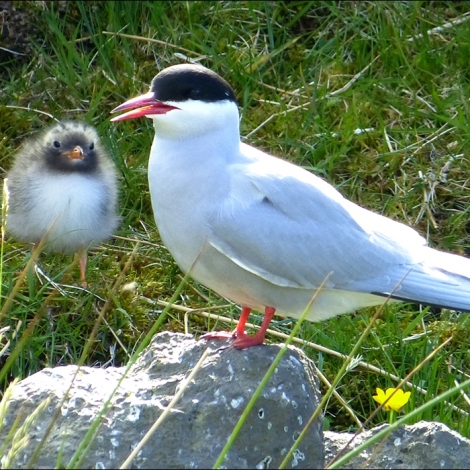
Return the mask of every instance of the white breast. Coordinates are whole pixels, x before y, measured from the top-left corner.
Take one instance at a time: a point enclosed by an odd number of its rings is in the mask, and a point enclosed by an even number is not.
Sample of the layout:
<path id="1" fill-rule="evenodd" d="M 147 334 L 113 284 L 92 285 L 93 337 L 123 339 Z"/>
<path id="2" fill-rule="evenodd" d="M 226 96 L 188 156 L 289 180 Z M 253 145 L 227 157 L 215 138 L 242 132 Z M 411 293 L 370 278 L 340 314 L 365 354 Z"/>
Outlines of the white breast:
<path id="1" fill-rule="evenodd" d="M 110 226 L 106 213 L 107 195 L 106 188 L 100 180 L 90 175 L 75 174 L 53 175 L 43 173 L 21 191 L 21 204 L 11 202 L 7 220 L 7 230 L 22 242 L 38 243 L 46 234 L 49 241 L 45 249 L 63 252 L 73 252 L 82 247 L 86 247 L 93 241 L 98 242 L 110 235 L 110 231 L 114 230 L 114 225 Z"/>

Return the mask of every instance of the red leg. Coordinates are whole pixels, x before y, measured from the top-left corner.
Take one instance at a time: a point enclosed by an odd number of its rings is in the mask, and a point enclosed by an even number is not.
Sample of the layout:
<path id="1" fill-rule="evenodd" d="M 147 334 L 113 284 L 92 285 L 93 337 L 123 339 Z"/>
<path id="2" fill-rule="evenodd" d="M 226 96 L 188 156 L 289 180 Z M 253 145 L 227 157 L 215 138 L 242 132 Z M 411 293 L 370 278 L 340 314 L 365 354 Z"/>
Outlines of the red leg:
<path id="1" fill-rule="evenodd" d="M 276 310 L 272 307 L 265 307 L 265 315 L 261 326 L 258 332 L 253 336 L 247 335 L 244 331 L 245 326 L 251 311 L 251 309 L 247 307 L 242 307 L 242 311 L 240 319 L 235 331 L 231 333 L 223 332 L 214 332 L 208 333 L 202 336 L 202 339 L 219 339 L 236 338 L 232 345 L 237 349 L 243 349 L 257 345 L 261 345 L 264 341 L 267 330 Z"/>
<path id="2" fill-rule="evenodd" d="M 273 317 L 275 313 L 275 309 L 271 307 L 265 307 L 265 315 L 261 326 L 257 333 L 253 336 L 250 336 L 244 333 L 237 334 L 237 337 L 232 346 L 238 349 L 243 349 L 257 345 L 261 345 L 264 341 L 266 332 Z"/>
<path id="3" fill-rule="evenodd" d="M 246 307 L 242 307 L 242 310 L 238 325 L 236 329 L 233 333 L 238 337 L 240 335 L 244 335 L 245 333 L 245 326 L 251 312 L 251 308 Z"/>
<path id="4" fill-rule="evenodd" d="M 251 309 L 247 307 L 242 307 L 241 315 L 236 329 L 232 332 L 215 331 L 204 334 L 201 338 L 206 340 L 215 339 L 232 339 L 236 337 L 241 334 L 243 335 L 245 326 L 251 311 Z"/>

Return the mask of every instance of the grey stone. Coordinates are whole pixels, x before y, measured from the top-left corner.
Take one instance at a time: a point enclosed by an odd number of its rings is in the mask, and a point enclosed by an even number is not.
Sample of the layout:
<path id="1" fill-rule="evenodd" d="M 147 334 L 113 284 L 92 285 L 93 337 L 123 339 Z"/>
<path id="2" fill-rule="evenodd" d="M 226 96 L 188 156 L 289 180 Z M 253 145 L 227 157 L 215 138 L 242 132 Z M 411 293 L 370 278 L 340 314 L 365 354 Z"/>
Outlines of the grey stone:
<path id="1" fill-rule="evenodd" d="M 425 468 L 456 469 L 470 469 L 470 440 L 465 438 L 442 423 L 421 421 L 415 424 L 402 427 L 395 430 L 380 442 L 368 448 L 341 467 L 345 469 L 367 468 L 388 469 L 421 469 Z M 353 436 L 353 433 L 336 433 L 328 431 L 324 433 L 325 440 L 326 464 L 344 448 Z M 354 440 L 349 450 L 355 448 L 388 425 L 386 424 L 360 434 Z"/>
<path id="2" fill-rule="evenodd" d="M 81 465 L 87 468 L 113 468 L 121 465 L 164 410 L 207 347 L 212 350 L 172 411 L 132 462 L 132 468 L 191 468 L 212 467 L 251 397 L 279 350 L 279 345 L 256 347 L 241 351 L 231 348 L 221 349 L 225 341 L 196 342 L 190 335 L 162 333 L 155 337 L 122 382 Z M 311 362 L 299 349 L 292 347 L 287 352 L 259 398 L 222 466 L 229 468 L 277 468 L 288 450 L 317 407 L 319 394 Z M 82 367 L 49 437 L 34 464 L 36 468 L 66 466 L 106 400 L 122 375 L 124 368 L 103 369 Z M 76 370 L 76 365 L 46 369 L 18 383 L 14 390 L 0 434 L 0 449 L 19 413 L 22 421 L 49 395 L 53 400 L 28 431 L 28 440 L 9 462 L 5 461 L 10 445 L 3 453 L 2 462 L 18 468 L 25 466 L 45 431 Z M 322 420 L 318 419 L 312 426 L 306 438 L 300 445 L 289 465 L 296 468 L 323 468 Z"/>

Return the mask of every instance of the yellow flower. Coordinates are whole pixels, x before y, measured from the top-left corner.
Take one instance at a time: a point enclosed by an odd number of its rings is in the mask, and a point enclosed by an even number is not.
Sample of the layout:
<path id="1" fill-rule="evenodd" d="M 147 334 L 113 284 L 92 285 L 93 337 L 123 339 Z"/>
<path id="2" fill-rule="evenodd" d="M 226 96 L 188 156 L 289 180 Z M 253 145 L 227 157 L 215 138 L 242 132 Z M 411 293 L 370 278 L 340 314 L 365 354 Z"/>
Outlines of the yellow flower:
<path id="1" fill-rule="evenodd" d="M 384 409 L 388 411 L 399 411 L 408 401 L 410 397 L 411 393 L 410 391 L 404 393 L 402 389 L 397 390 L 394 388 L 389 388 L 384 392 L 381 388 L 376 388 L 377 395 L 371 397 L 380 404 L 382 404 L 395 392 L 392 398 L 384 405 Z"/>

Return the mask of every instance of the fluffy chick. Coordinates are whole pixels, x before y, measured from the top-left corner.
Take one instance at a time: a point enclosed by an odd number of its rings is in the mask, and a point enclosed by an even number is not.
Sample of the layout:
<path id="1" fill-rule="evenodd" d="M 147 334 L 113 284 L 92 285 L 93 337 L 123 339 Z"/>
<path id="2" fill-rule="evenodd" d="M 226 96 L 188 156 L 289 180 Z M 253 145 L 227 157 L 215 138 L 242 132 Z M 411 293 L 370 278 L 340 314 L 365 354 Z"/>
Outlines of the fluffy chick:
<path id="1" fill-rule="evenodd" d="M 86 286 L 85 277 L 88 247 L 99 243 L 110 236 L 118 226 L 117 203 L 118 190 L 115 166 L 100 142 L 99 136 L 93 127 L 78 121 L 63 121 L 51 127 L 38 136 L 26 141 L 16 155 L 14 163 L 5 180 L 8 198 L 8 208 L 6 222 L 7 232 L 21 242 L 37 244 L 45 238 L 44 250 L 65 253 L 77 253 L 79 257 L 80 273 L 80 281 Z"/>

